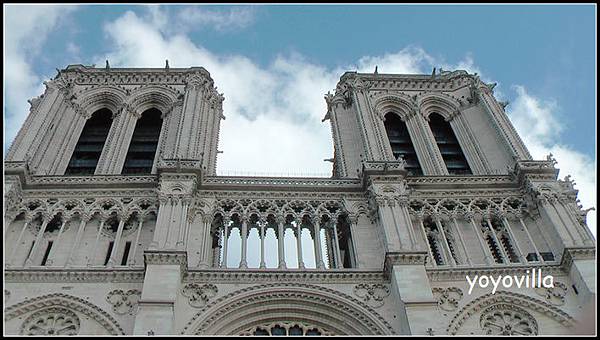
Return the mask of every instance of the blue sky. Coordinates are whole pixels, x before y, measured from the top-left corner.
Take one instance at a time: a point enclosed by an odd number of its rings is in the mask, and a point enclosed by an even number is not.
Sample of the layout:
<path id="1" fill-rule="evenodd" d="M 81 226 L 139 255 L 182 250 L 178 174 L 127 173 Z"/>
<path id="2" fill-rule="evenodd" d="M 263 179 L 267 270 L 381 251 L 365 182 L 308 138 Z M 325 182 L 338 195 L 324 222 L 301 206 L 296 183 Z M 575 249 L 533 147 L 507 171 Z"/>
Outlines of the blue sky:
<path id="1" fill-rule="evenodd" d="M 55 75 L 55 69 L 77 63 L 103 65 L 107 57 L 113 66 L 164 66 L 164 59 L 169 59 L 171 67 L 205 66 L 215 79 L 216 84 L 225 95 L 225 119 L 221 129 L 219 170 L 222 174 L 230 170 L 329 173 L 330 164 L 322 161 L 333 153 L 329 127 L 319 121 L 325 113 L 324 93 L 333 89 L 339 76 L 346 70 L 372 71 L 377 64 L 381 73 L 430 73 L 433 66 L 478 72 L 484 80 L 497 82 L 496 96 L 510 102 L 507 112 L 536 159 L 552 152 L 558 160 L 562 176 L 573 174 L 584 207 L 595 206 L 595 91 L 595 30 L 596 8 L 591 5 L 508 6 L 504 5 L 428 5 L 212 6 L 161 6 L 89 5 L 62 7 L 54 6 L 5 6 L 5 135 L 5 152 L 25 118 L 29 107 L 26 100 L 43 93 L 42 81 Z M 591 216 L 595 228 L 595 212 Z M 304 152 L 294 153 L 300 147 Z"/>

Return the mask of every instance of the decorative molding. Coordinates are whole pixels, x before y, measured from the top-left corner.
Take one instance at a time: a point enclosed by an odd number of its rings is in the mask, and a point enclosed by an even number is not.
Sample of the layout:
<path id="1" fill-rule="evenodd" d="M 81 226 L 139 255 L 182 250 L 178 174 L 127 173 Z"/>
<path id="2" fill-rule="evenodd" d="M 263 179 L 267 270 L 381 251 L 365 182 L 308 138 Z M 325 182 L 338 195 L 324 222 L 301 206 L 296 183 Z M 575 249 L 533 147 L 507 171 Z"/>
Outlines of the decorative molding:
<path id="1" fill-rule="evenodd" d="M 540 287 L 535 289 L 536 293 L 546 299 L 546 301 L 554 305 L 565 305 L 566 296 L 568 289 L 566 285 L 558 281 L 554 281 L 554 287 L 547 288 L 545 287 Z"/>
<path id="2" fill-rule="evenodd" d="M 99 307 L 83 299 L 63 293 L 54 293 L 29 299 L 8 307 L 4 311 L 4 320 L 8 321 L 34 311 L 50 308 L 63 307 L 69 310 L 79 312 L 89 317 L 97 322 L 105 328 L 110 335 L 123 335 L 125 334 L 122 328 L 116 320 L 106 312 Z"/>
<path id="3" fill-rule="evenodd" d="M 385 301 L 383 300 L 390 295 L 390 291 L 388 286 L 383 284 L 368 284 L 362 283 L 355 286 L 353 290 L 354 295 L 355 295 L 362 299 L 362 301 L 372 307 L 377 308 L 383 305 Z"/>
<path id="4" fill-rule="evenodd" d="M 263 301 L 271 301 L 275 298 L 293 299 L 304 302 L 313 303 L 314 308 L 323 304 L 338 311 L 351 316 L 364 327 L 370 330 L 371 334 L 395 334 L 394 328 L 380 315 L 373 309 L 364 303 L 352 297 L 338 291 L 324 287 L 299 283 L 272 283 L 244 288 L 220 297 L 202 308 L 190 319 L 181 332 L 181 334 L 188 334 L 190 331 L 195 334 L 206 334 L 205 329 L 226 314 L 245 306 L 259 304 Z M 244 297 L 251 294 L 251 299 Z"/>
<path id="5" fill-rule="evenodd" d="M 80 330 L 80 321 L 77 315 L 68 309 L 57 307 L 53 307 L 40 310 L 30 315 L 22 324 L 20 334 L 23 335 L 59 335 L 78 335 Z"/>
<path id="6" fill-rule="evenodd" d="M 440 288 L 435 288 L 431 289 L 434 297 L 438 302 L 438 306 L 445 311 L 452 311 L 457 309 L 460 301 L 463 296 L 463 292 L 459 287 Z"/>
<path id="7" fill-rule="evenodd" d="M 133 315 L 137 314 L 138 303 L 142 293 L 139 289 L 132 289 L 125 291 L 120 289 L 116 289 L 108 293 L 106 297 L 107 302 L 112 305 L 113 312 L 120 315 L 127 314 Z"/>
<path id="8" fill-rule="evenodd" d="M 196 270 L 190 269 L 184 279 L 184 282 L 203 282 L 226 283 L 255 283 L 278 282 L 299 282 L 322 283 L 334 283 L 338 284 L 347 283 L 379 283 L 387 281 L 381 271 L 364 271 L 353 269 L 330 269 L 325 271 L 314 269 L 295 270 L 291 269 L 263 269 L 259 270 L 243 269 L 226 269 Z"/>
<path id="9" fill-rule="evenodd" d="M 535 318 L 524 310 L 509 304 L 496 304 L 484 309 L 480 318 L 480 326 L 485 335 L 538 335 L 538 326 Z"/>
<path id="10" fill-rule="evenodd" d="M 213 297 L 217 295 L 219 289 L 213 284 L 205 284 L 201 285 L 193 283 L 190 283 L 185 285 L 182 289 L 182 295 L 186 297 L 190 306 L 197 308 L 201 308 L 208 304 L 209 300 Z"/>
<path id="11" fill-rule="evenodd" d="M 458 331 L 465 321 L 475 314 L 487 307 L 497 304 L 506 304 L 516 308 L 522 308 L 528 310 L 532 310 L 545 315 L 566 327 L 571 327 L 575 324 L 575 320 L 568 314 L 556 307 L 548 303 L 535 298 L 522 294 L 504 291 L 498 291 L 494 294 L 490 293 L 481 296 L 468 303 L 458 312 L 455 315 L 450 322 L 446 330 L 448 335 L 456 335 Z"/>
<path id="12" fill-rule="evenodd" d="M 135 269 L 135 268 L 118 269 L 114 268 L 110 269 L 101 268 L 96 270 L 71 268 L 67 271 L 57 268 L 53 269 L 44 267 L 39 269 L 5 269 L 4 276 L 5 282 L 17 283 L 32 282 L 50 283 L 53 282 L 106 282 L 132 283 L 142 283 L 144 279 L 144 268 Z"/>

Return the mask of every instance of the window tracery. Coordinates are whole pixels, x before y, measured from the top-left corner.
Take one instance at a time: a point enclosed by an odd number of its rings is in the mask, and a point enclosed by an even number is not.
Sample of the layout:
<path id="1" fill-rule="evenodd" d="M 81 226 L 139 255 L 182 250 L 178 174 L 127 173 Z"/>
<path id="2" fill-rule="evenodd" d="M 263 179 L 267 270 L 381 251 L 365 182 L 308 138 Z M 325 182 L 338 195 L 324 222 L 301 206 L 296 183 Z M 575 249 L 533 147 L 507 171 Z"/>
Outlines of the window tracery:
<path id="1" fill-rule="evenodd" d="M 483 311 L 480 320 L 480 325 L 485 335 L 538 335 L 538 326 L 536 320 L 528 313 L 524 310 L 514 306 L 503 304 L 498 304 L 489 307 Z"/>
<path id="2" fill-rule="evenodd" d="M 271 336 L 310 336 L 329 335 L 333 335 L 331 332 L 316 326 L 304 323 L 290 322 L 275 322 L 256 326 L 255 326 L 240 333 L 240 335 L 248 335 Z"/>
<path id="3" fill-rule="evenodd" d="M 26 335 L 78 335 L 80 328 L 80 320 L 77 315 L 68 309 L 56 307 L 52 307 L 35 312 L 24 321 L 21 330 L 21 334 Z"/>

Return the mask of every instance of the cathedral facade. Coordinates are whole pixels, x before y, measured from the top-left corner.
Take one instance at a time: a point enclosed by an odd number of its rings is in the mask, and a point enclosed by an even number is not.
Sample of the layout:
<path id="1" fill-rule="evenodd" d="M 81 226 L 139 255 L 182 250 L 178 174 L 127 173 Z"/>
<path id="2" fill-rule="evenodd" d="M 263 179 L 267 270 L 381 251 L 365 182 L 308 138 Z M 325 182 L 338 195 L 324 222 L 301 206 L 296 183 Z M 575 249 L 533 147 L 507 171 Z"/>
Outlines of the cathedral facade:
<path id="1" fill-rule="evenodd" d="M 498 334 L 513 335 L 575 334 L 587 326 L 585 314 L 595 310 L 595 239 L 587 227 L 571 178 L 559 179 L 553 156 L 540 160 L 533 159 L 492 92 L 495 87 L 464 71 L 416 75 L 344 73 L 334 92 L 324 95 L 335 148 L 331 178 L 240 177 L 216 175 L 218 137 L 224 96 L 217 92 L 210 74 L 201 66 L 184 69 L 100 68 L 72 64 L 47 83 L 45 93 L 30 101 L 31 111 L 5 157 L 4 272 L 5 334 L 40 335 L 161 334 L 196 335 L 392 335 Z M 529 286 L 483 284 L 482 277 L 492 279 L 528 277 Z M 528 276 L 535 272 L 553 278 L 552 286 L 533 285 Z"/>

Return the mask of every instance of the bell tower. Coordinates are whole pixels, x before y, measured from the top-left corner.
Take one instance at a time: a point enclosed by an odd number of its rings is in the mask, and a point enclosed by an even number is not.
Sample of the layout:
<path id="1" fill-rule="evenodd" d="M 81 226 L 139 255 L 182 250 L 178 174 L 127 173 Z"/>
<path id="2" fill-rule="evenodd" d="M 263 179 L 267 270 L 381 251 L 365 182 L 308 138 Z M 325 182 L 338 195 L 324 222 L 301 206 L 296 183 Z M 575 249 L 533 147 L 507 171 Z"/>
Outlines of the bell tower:
<path id="1" fill-rule="evenodd" d="M 516 160 L 529 160 L 531 156 L 509 121 L 504 111 L 504 103 L 498 103 L 493 96 L 493 84 L 485 84 L 475 75 L 470 75 L 463 70 L 430 75 L 365 74 L 348 71 L 341 77 L 334 94 L 328 93 L 325 97 L 329 109 L 324 120 L 330 120 L 334 142 L 334 165 L 336 177 L 359 177 L 363 162 L 374 161 L 396 161 L 400 155 L 406 162 L 410 174 L 427 176 L 461 174 L 506 174 L 515 164 Z"/>

